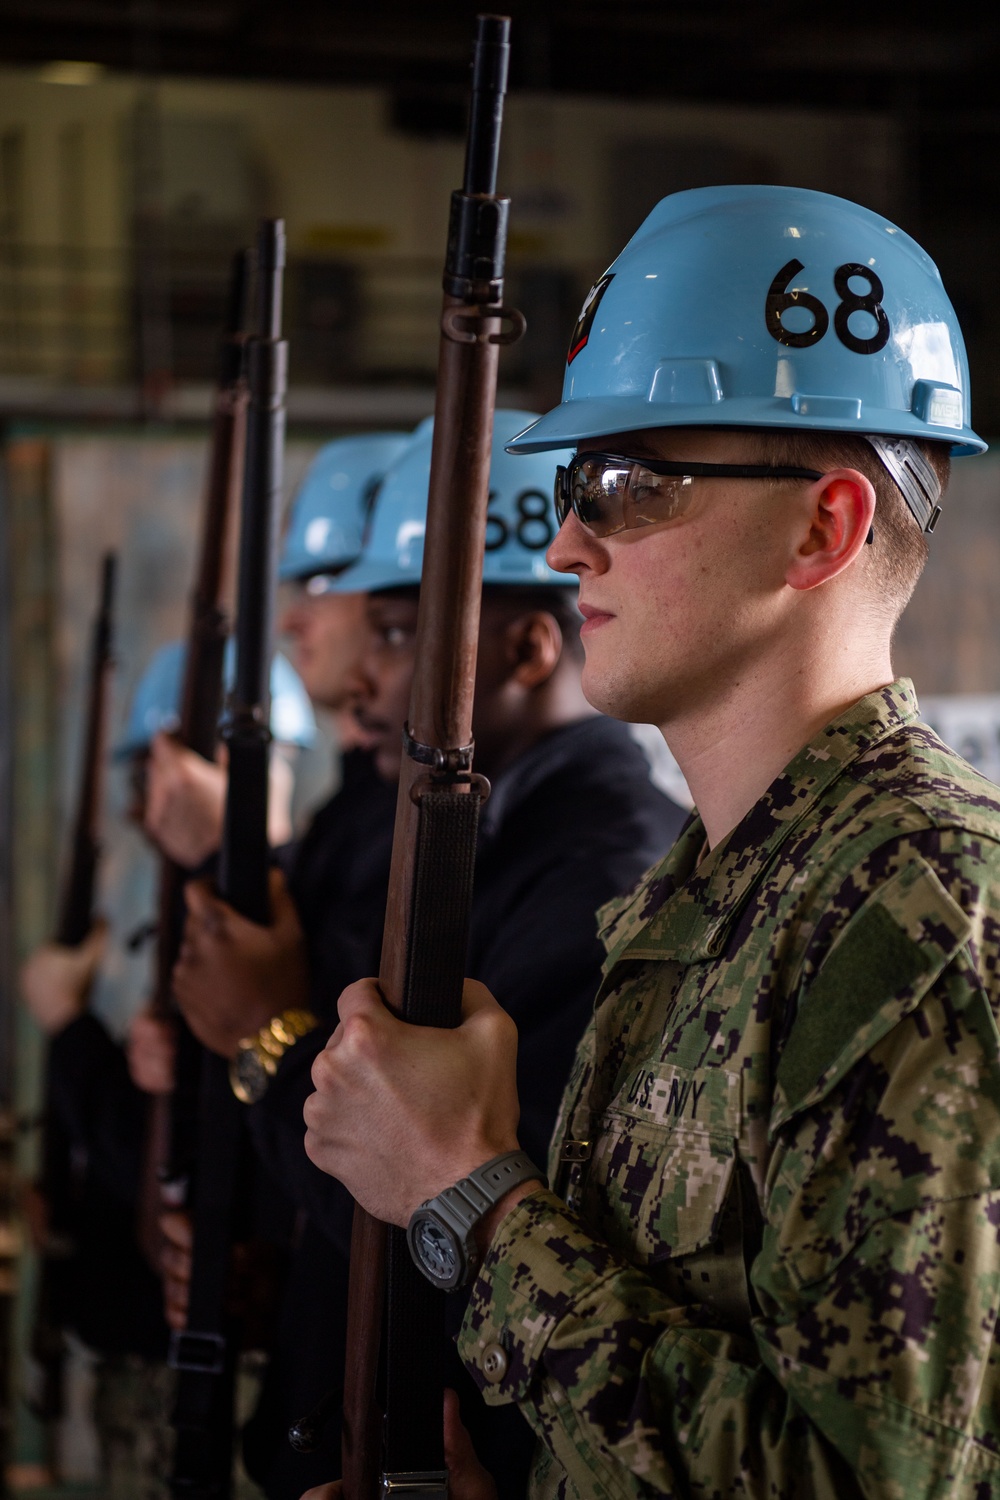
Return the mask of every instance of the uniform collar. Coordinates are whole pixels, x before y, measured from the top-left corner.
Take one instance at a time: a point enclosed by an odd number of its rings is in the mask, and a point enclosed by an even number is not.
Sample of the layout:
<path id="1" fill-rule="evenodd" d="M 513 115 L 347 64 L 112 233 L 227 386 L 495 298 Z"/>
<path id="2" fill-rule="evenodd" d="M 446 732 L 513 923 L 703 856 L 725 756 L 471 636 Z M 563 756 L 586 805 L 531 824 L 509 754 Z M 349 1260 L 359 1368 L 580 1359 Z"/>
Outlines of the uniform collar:
<path id="1" fill-rule="evenodd" d="M 917 701 L 911 681 L 903 678 L 860 699 L 818 734 L 790 763 L 730 834 L 699 864 L 695 865 L 706 835 L 700 818 L 696 814 L 665 859 L 629 900 L 603 909 L 601 935 L 609 951 L 606 969 L 622 958 L 670 958 L 686 962 L 714 957 L 723 951 L 730 928 L 745 901 L 785 841 L 844 769 L 897 729 L 917 719 Z"/>

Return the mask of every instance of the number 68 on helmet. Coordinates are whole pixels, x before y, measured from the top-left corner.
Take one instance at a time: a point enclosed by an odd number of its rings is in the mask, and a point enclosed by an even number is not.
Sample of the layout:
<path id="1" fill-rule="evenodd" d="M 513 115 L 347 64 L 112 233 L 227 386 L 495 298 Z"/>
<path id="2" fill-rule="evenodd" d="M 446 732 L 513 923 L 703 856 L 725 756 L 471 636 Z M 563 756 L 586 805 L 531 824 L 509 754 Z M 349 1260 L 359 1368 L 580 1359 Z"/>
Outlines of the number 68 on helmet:
<path id="1" fill-rule="evenodd" d="M 540 452 L 611 434 L 670 426 L 737 426 L 877 434 L 945 442 L 956 456 L 981 452 L 987 446 L 971 428 L 968 363 L 959 324 L 934 263 L 915 241 L 884 217 L 849 201 L 814 191 L 787 187 L 731 186 L 679 192 L 661 201 L 588 295 L 571 338 L 561 404 L 510 442 L 510 452 Z"/>

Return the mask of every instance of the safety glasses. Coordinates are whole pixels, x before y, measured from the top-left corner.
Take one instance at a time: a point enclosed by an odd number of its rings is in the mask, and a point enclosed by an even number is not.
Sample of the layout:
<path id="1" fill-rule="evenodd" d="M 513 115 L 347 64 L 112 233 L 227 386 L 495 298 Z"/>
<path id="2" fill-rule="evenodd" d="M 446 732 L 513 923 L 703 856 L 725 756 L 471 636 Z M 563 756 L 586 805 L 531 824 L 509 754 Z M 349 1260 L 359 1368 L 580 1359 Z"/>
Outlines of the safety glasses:
<path id="1" fill-rule="evenodd" d="M 607 537 L 618 532 L 673 520 L 687 512 L 693 497 L 694 478 L 793 479 L 819 480 L 822 476 L 820 471 L 788 466 L 718 464 L 630 458 L 626 456 L 601 452 L 578 453 L 569 465 L 556 468 L 555 505 L 560 526 L 571 511 L 595 537 Z"/>

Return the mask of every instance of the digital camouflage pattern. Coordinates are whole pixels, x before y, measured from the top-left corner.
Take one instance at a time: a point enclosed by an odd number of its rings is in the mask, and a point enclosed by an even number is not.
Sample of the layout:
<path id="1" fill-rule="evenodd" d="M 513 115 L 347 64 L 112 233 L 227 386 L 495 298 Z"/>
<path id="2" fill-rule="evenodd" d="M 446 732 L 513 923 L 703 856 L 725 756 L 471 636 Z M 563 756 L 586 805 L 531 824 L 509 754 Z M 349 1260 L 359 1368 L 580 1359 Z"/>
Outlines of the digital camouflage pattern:
<path id="1" fill-rule="evenodd" d="M 860 700 L 800 753 L 723 844 L 698 863 L 705 832 L 698 817 L 634 894 L 602 912 L 608 957 L 592 1024 L 582 1044 L 555 1132 L 549 1175 L 558 1191 L 531 1194 L 503 1221 L 475 1285 L 459 1344 L 463 1357 L 490 1402 L 517 1401 L 541 1439 L 533 1494 L 600 1497 L 660 1494 L 721 1500 L 734 1496 L 980 1500 L 1000 1494 L 1000 1043 L 1000 793 L 919 724 L 912 685 L 902 681 Z"/>
<path id="2" fill-rule="evenodd" d="M 95 1370 L 94 1419 L 101 1460 L 102 1500 L 170 1500 L 173 1493 L 170 1483 L 175 1437 L 171 1419 L 176 1393 L 176 1372 L 164 1362 L 127 1354 L 100 1357 Z M 252 1353 L 241 1355 L 237 1381 L 237 1422 L 241 1426 L 257 1402 L 263 1369 L 260 1357 Z M 237 1454 L 233 1487 L 233 1500 L 264 1500 L 263 1492 L 249 1479 Z"/>

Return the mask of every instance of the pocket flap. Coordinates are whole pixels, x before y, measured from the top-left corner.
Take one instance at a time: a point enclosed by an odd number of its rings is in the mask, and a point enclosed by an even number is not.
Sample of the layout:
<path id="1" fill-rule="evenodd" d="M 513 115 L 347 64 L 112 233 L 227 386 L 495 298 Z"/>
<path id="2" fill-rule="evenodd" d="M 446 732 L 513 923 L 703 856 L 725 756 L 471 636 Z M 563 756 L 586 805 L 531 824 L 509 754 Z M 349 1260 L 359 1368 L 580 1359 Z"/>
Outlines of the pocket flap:
<path id="1" fill-rule="evenodd" d="M 775 1101 L 770 1124 L 771 1135 L 799 1111 L 816 1103 L 901 1020 L 912 1011 L 971 934 L 971 920 L 948 893 L 932 868 L 924 860 L 914 860 L 878 889 L 843 928 L 819 972 L 806 991 L 777 1067 Z"/>
<path id="2" fill-rule="evenodd" d="M 635 1264 L 649 1264 L 693 1253 L 713 1240 L 731 1179 L 740 1124 L 741 1081 L 739 1074 L 719 1069 L 687 1069 L 666 1063 L 636 1069 L 603 1118 L 587 1175 L 585 1194 L 602 1236 Z"/>

